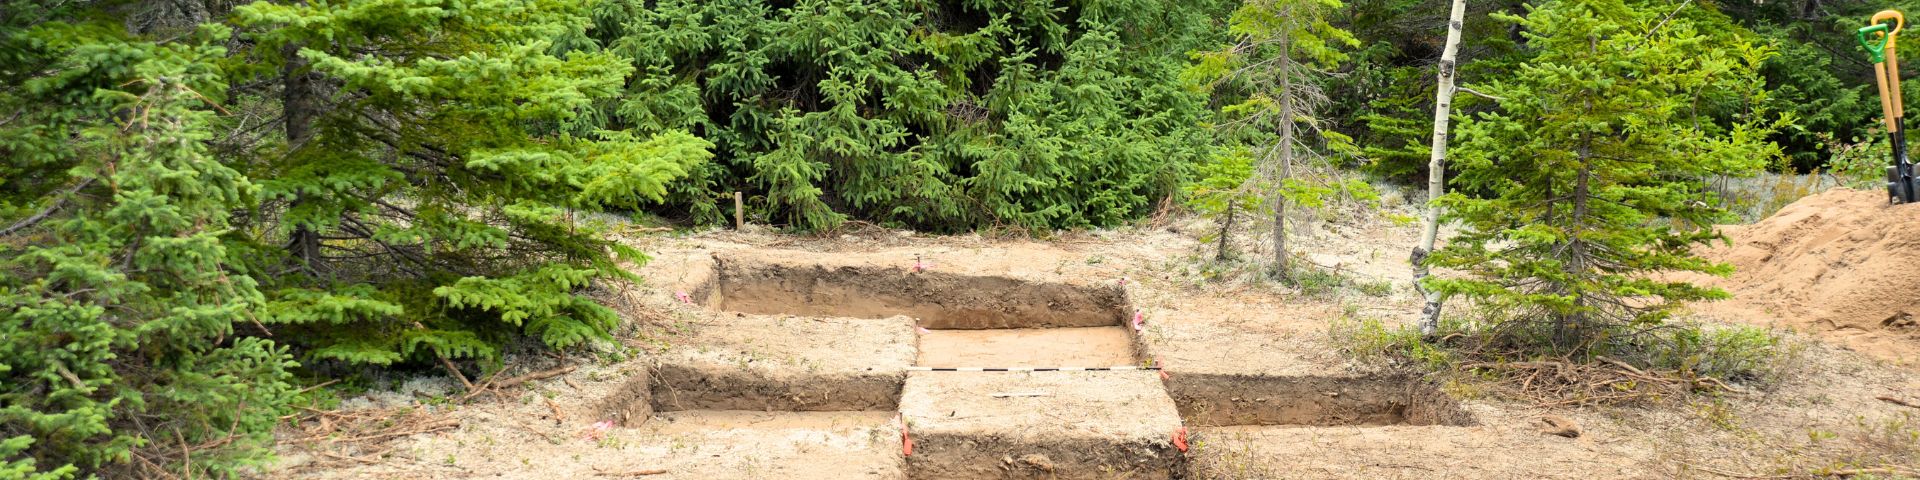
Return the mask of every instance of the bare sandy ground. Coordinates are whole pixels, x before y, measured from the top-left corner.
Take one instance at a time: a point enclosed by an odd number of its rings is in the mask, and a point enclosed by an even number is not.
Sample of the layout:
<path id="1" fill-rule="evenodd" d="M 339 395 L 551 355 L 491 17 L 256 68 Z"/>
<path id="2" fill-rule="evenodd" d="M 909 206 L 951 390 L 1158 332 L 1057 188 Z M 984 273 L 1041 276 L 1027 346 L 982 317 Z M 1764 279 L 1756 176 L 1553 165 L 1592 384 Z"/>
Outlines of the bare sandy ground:
<path id="1" fill-rule="evenodd" d="M 1378 375 L 1377 369 L 1348 360 L 1327 332 L 1334 322 L 1365 316 L 1398 323 L 1412 317 L 1418 300 L 1406 283 L 1405 253 L 1413 242 L 1413 226 L 1367 220 L 1310 226 L 1298 246 L 1312 262 L 1365 282 L 1392 282 L 1385 292 L 1347 288 L 1314 295 L 1210 269 L 1201 259 L 1212 254 L 1199 240 L 1211 224 L 1202 221 L 1074 234 L 1047 240 L 935 237 L 872 228 L 819 238 L 742 231 L 632 239 L 657 258 L 639 271 L 650 282 L 609 299 L 637 323 L 615 355 L 571 359 L 580 369 L 462 405 L 437 403 L 433 394 L 399 394 L 385 390 L 348 403 L 363 408 L 422 408 L 458 426 L 372 442 L 300 439 L 312 423 L 285 428 L 281 462 L 263 476 L 281 478 L 908 478 L 900 416 L 893 412 L 661 411 L 633 427 L 594 426 L 608 420 L 609 402 L 658 359 L 694 352 L 768 372 L 850 369 L 863 362 L 773 358 L 763 353 L 795 350 L 791 320 L 772 313 L 779 305 L 732 304 L 767 319 L 758 323 L 730 323 L 711 290 L 715 256 L 827 265 L 834 268 L 915 270 L 1094 287 L 1121 285 L 1144 322 L 1123 356 L 1115 338 L 1040 331 L 942 330 L 916 334 L 914 362 L 1005 363 L 1111 362 L 1129 358 L 1164 367 L 1171 377 L 1221 375 L 1286 378 Z M 1875 397 L 1920 398 L 1920 373 L 1811 338 L 1785 331 L 1791 348 L 1779 384 L 1748 393 L 1626 407 L 1581 408 L 1547 407 L 1493 397 L 1469 384 L 1439 386 L 1472 421 L 1461 424 L 1203 426 L 1190 420 L 1186 461 L 1195 478 L 1704 478 L 1777 475 L 1904 463 L 1885 454 L 1920 450 L 1920 410 L 1892 404 Z M 1031 387 L 982 382 L 982 393 L 1038 389 L 1054 395 L 1137 398 L 1142 389 L 1131 379 L 1103 391 L 1058 391 L 1065 383 Z M 1050 478 L 1037 459 L 1008 457 L 1003 465 L 977 465 L 976 474 L 1009 478 Z M 1582 433 L 1575 439 L 1543 433 L 1542 419 L 1551 416 L 1577 422 Z M 893 360 L 876 363 L 898 369 L 903 353 L 859 341 L 852 342 Z M 548 368 L 558 360 L 525 358 L 514 373 Z M 1087 315 L 1061 315 L 1054 326 L 1085 326 Z M 1009 414 L 988 404 L 967 404 L 982 415 Z M 1047 397 L 1016 396 L 979 401 L 1040 402 Z M 1310 393 L 1334 400 L 1344 393 L 1332 388 Z M 941 348 L 940 342 L 968 336 L 981 337 Z M 886 298 L 863 298 L 862 305 L 885 306 Z M 1077 301 L 1048 291 L 1035 298 Z M 948 377 L 935 383 L 970 383 Z"/>

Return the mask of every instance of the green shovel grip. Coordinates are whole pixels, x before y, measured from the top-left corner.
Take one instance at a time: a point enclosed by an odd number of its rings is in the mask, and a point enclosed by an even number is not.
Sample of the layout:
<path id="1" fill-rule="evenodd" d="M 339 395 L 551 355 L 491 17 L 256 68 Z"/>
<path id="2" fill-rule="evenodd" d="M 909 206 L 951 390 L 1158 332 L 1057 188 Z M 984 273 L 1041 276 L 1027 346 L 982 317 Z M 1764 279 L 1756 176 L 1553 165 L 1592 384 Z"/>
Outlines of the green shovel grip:
<path id="1" fill-rule="evenodd" d="M 1889 28 L 1888 24 L 1882 23 L 1860 28 L 1856 32 L 1856 38 L 1863 47 L 1868 51 L 1872 63 L 1881 63 L 1885 61 L 1885 50 L 1890 36 L 1885 34 Z M 1868 39 L 1868 35 L 1875 32 L 1882 33 L 1878 39 L 1878 43 L 1871 43 Z"/>

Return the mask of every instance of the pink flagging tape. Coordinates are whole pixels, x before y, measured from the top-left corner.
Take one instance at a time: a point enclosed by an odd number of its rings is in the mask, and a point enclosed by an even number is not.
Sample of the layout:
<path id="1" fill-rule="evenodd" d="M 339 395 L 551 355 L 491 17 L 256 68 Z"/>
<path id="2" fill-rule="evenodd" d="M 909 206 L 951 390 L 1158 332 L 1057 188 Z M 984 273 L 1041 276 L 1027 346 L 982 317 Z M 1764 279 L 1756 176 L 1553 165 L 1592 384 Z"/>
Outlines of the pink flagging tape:
<path id="1" fill-rule="evenodd" d="M 1176 429 L 1173 433 L 1172 438 L 1172 442 L 1177 449 L 1181 452 L 1187 452 L 1189 449 L 1187 441 L 1187 429 L 1183 426 Z"/>
<path id="2" fill-rule="evenodd" d="M 913 443 L 910 437 L 908 426 L 903 414 L 898 414 L 896 418 L 899 422 L 901 426 L 901 436 L 903 444 L 903 456 L 911 456 L 913 451 Z"/>
<path id="3" fill-rule="evenodd" d="M 1133 329 L 1137 332 L 1143 332 L 1144 324 L 1144 315 L 1142 311 L 1136 310 L 1133 315 L 1132 324 Z"/>

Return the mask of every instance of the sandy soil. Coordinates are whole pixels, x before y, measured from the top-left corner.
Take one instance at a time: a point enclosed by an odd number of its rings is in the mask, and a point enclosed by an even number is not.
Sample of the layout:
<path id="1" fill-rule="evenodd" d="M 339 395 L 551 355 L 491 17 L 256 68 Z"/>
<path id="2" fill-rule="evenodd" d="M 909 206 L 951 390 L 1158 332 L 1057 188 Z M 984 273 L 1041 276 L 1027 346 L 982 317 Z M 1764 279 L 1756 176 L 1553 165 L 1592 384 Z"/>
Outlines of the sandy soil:
<path id="1" fill-rule="evenodd" d="M 1347 359 L 1328 333 L 1329 325 L 1361 316 L 1403 322 L 1416 312 L 1418 300 L 1406 285 L 1404 255 L 1414 238 L 1414 227 L 1369 219 L 1345 224 L 1310 224 L 1298 244 L 1312 262 L 1364 282 L 1392 282 L 1385 292 L 1345 288 L 1314 294 L 1255 281 L 1207 264 L 1211 249 L 1196 240 L 1213 227 L 1204 221 L 1066 235 L 1049 241 L 928 236 L 869 228 L 822 239 L 749 231 L 632 239 L 656 259 L 639 271 L 650 283 L 608 298 L 637 324 L 622 337 L 631 359 L 585 361 L 577 371 L 456 407 L 420 406 L 459 423 L 457 428 L 403 436 L 359 448 L 297 439 L 300 430 L 289 428 L 280 449 L 285 460 L 264 476 L 282 478 L 628 478 L 726 479 L 769 478 L 900 478 L 917 477 L 1105 478 L 1078 465 L 1155 467 L 1182 464 L 1197 478 L 1702 478 L 1773 475 L 1907 462 L 1886 455 L 1920 451 L 1920 411 L 1875 398 L 1920 399 L 1920 373 L 1787 331 L 1790 348 L 1776 385 L 1749 393 L 1628 407 L 1585 408 L 1543 407 L 1489 396 L 1471 384 L 1430 385 L 1422 394 L 1401 387 L 1297 386 L 1312 395 L 1332 393 L 1377 401 L 1315 401 L 1342 421 L 1265 420 L 1197 422 L 1174 411 L 1180 382 L 1192 378 L 1275 378 L 1278 384 L 1239 386 L 1241 403 L 1279 396 L 1259 389 L 1296 382 L 1378 378 L 1383 372 Z M 1097 339 L 1045 331 L 933 331 L 909 336 L 916 354 L 855 342 L 836 369 L 854 370 L 868 354 L 886 356 L 884 371 L 905 361 L 1052 362 L 1098 355 L 1135 355 L 1167 370 L 1097 376 L 921 377 L 942 372 L 912 372 L 904 376 L 899 410 L 847 412 L 660 411 L 636 407 L 633 427 L 595 427 L 621 405 L 651 405 L 651 371 L 679 358 L 732 354 L 711 366 L 716 374 L 766 369 L 807 382 L 827 376 L 806 370 L 839 350 L 797 336 L 779 313 L 852 316 L 877 321 L 901 309 L 922 308 L 917 295 L 953 295 L 934 316 L 950 327 L 1128 325 L 1107 292 L 1142 313 L 1143 329 L 1125 350 L 1110 335 Z M 914 295 L 886 298 L 813 281 L 745 296 L 729 287 L 715 257 L 861 274 Z M 975 463 L 937 461 L 942 456 L 903 457 L 902 417 L 913 431 L 930 435 L 919 452 L 1006 450 L 1006 457 Z M 1104 456 L 1083 461 L 1070 455 L 1032 457 L 1012 445 L 1056 443 L 1087 438 Z M 964 291 L 970 275 L 990 275 L 1035 293 L 1022 299 Z M 351 403 L 366 408 L 407 408 L 436 402 L 382 391 Z M 1057 302 L 1045 325 L 1021 325 L 1017 307 Z M 1421 394 L 1456 400 L 1455 413 L 1413 413 Z M 1577 423 L 1581 433 L 1575 439 L 1543 433 L 1542 419 L 1551 416 Z M 1074 425 L 1085 435 L 1034 437 L 1020 425 Z M 738 362 L 747 351 L 800 351 L 795 361 Z M 1171 458 L 1170 426 L 1188 428 L 1190 451 Z M 1105 401 L 1154 406 L 1121 410 L 1084 410 Z M 828 307 L 852 299 L 871 308 L 859 315 Z M 535 361 L 515 372 L 551 367 Z M 1250 242 L 1241 254 L 1261 254 Z"/>
<path id="2" fill-rule="evenodd" d="M 1734 242 L 1706 250 L 1706 257 L 1733 265 L 1737 269 L 1730 278 L 1695 276 L 1688 278 L 1721 287 L 1734 295 L 1733 300 L 1696 305 L 1702 314 L 1726 321 L 1781 327 L 1812 334 L 1876 358 L 1903 365 L 1920 366 L 1920 252 L 1920 205 L 1889 206 L 1884 192 L 1838 189 L 1807 197 L 1790 204 L 1771 217 L 1751 225 L 1720 227 Z"/>
<path id="3" fill-rule="evenodd" d="M 1182 424 L 1172 400 L 1160 387 L 1157 373 L 1148 371 L 1113 372 L 912 372 L 905 385 L 900 410 L 909 423 L 916 451 L 907 459 L 910 478 L 928 479 L 1033 478 L 1087 479 L 1122 478 L 1171 478 L 1182 470 L 1172 437 Z"/>
<path id="4" fill-rule="evenodd" d="M 1040 329 L 948 330 L 931 330 L 920 335 L 918 366 L 933 367 L 1103 367 L 1135 364 L 1132 339 L 1123 326 Z"/>

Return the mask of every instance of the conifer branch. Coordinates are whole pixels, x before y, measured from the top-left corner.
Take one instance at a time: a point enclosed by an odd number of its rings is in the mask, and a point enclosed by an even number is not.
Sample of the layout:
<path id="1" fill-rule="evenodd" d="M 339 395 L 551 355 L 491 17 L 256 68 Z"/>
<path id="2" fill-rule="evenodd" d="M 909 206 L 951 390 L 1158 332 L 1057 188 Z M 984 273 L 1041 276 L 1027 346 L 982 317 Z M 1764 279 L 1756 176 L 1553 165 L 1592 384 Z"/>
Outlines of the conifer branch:
<path id="1" fill-rule="evenodd" d="M 33 226 L 43 221 L 63 206 L 73 194 L 94 182 L 95 177 L 89 177 L 62 192 L 57 196 L 52 204 L 33 215 L 17 222 L 0 231 L 0 237 L 7 236 L 19 231 Z"/>

